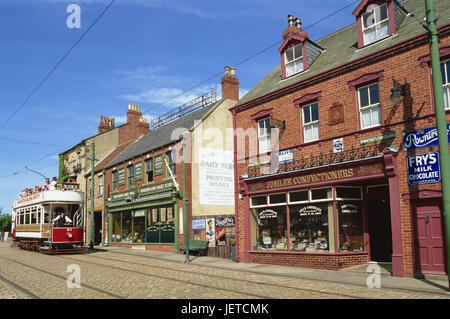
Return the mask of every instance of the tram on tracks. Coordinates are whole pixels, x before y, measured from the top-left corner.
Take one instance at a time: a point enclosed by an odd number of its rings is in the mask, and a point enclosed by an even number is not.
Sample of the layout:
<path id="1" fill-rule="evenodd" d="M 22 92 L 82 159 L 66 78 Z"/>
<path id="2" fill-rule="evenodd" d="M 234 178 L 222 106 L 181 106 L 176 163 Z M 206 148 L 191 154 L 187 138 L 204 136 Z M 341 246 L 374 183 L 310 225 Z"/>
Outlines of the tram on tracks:
<path id="1" fill-rule="evenodd" d="M 35 193 L 18 199 L 14 202 L 12 214 L 12 227 L 13 244 L 23 249 L 49 254 L 66 253 L 75 253 L 87 251 L 87 247 L 84 247 L 83 236 L 83 193 L 79 188 L 79 184 L 67 182 L 69 183 L 59 183 L 56 190 L 48 190 Z M 53 220 L 59 216 L 63 216 L 63 214 L 69 218 L 62 217 L 58 218 L 58 222 Z"/>

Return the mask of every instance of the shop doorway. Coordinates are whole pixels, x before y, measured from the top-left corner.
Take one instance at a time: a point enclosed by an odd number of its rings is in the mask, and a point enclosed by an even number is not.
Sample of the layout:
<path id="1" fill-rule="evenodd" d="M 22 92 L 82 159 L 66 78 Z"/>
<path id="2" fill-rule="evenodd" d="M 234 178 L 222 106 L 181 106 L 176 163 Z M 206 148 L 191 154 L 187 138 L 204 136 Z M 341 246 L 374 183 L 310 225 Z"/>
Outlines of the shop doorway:
<path id="1" fill-rule="evenodd" d="M 382 262 L 392 262 L 392 241 L 391 218 L 389 195 L 389 189 L 387 185 L 385 186 L 368 187 L 367 190 L 368 227 L 370 244 L 370 257 L 371 261 Z"/>
<path id="2" fill-rule="evenodd" d="M 99 245 L 102 241 L 102 212 L 100 211 L 96 211 L 94 214 L 94 245 Z"/>

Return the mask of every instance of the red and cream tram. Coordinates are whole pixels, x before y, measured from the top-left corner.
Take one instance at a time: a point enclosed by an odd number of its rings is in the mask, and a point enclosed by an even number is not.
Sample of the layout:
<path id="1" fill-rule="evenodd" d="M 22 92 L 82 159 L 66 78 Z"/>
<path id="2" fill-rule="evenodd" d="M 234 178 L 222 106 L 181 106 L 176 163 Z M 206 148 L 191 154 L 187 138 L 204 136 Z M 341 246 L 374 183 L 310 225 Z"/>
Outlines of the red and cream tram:
<path id="1" fill-rule="evenodd" d="M 14 243 L 23 249 L 43 252 L 48 254 L 78 252 L 86 251 L 88 247 L 83 247 L 83 192 L 79 190 L 79 185 L 74 183 L 61 183 L 56 190 L 49 190 L 43 191 L 18 199 L 14 202 L 12 218 L 12 233 Z M 51 222 L 62 213 L 67 216 L 56 222 Z"/>

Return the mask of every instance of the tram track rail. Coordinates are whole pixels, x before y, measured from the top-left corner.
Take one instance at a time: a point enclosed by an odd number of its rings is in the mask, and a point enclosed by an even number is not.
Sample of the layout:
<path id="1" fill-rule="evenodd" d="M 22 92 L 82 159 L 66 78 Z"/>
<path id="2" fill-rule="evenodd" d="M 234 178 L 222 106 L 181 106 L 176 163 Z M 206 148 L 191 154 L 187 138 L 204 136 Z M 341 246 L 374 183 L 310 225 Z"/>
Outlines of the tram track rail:
<path id="1" fill-rule="evenodd" d="M 277 274 L 271 274 L 264 272 L 253 270 L 240 270 L 238 271 L 261 275 L 282 277 L 285 278 L 290 278 L 308 280 L 312 281 L 316 280 L 320 280 L 322 282 L 327 282 L 333 284 L 341 284 L 353 286 L 361 288 L 366 287 L 366 282 L 361 284 L 352 282 L 344 281 L 336 281 L 324 278 L 319 278 L 321 279 L 305 276 L 299 275 L 291 276 L 293 275 Z M 416 289 L 412 287 L 405 288 L 399 287 L 384 286 L 383 288 L 397 290 L 399 291 L 412 292 L 434 294 L 440 296 L 450 292 L 446 287 L 442 287 L 442 293 L 436 291 Z M 138 254 L 128 253 L 121 251 L 98 250 L 104 252 L 113 253 L 123 255 L 139 257 L 149 259 L 154 259 L 164 261 L 170 263 L 179 264 L 179 262 L 164 258 L 152 256 L 147 256 Z M 208 265 L 208 267 L 215 268 L 228 271 L 236 271 L 238 270 L 229 269 L 213 265 Z M 196 266 L 203 267 L 207 267 L 205 265 L 196 264 Z M 367 273 L 368 276 L 371 273 Z"/>
<path id="2" fill-rule="evenodd" d="M 32 299 L 41 299 L 40 297 L 34 294 L 30 291 L 21 286 L 14 282 L 0 275 L 0 280 L 16 290 L 17 290 L 24 294 Z"/>
<path id="3" fill-rule="evenodd" d="M 229 289 L 220 287 L 214 287 L 210 285 L 202 284 L 187 280 L 183 280 L 151 274 L 134 270 L 114 266 L 71 257 L 58 256 L 58 258 L 68 259 L 80 262 L 84 262 L 111 268 L 119 270 L 128 271 L 133 273 L 137 273 L 148 276 L 157 277 L 163 279 L 176 281 L 218 290 L 227 291 L 264 299 L 279 299 L 272 296 L 254 294 L 249 294 L 249 293 L 233 289 Z M 248 280 L 244 279 L 239 279 L 239 282 L 242 282 L 255 285 L 262 285 L 274 287 L 278 289 L 290 289 L 302 292 L 309 292 L 331 296 L 328 298 L 335 298 L 338 296 L 345 298 L 358 299 L 371 299 L 369 298 L 339 293 L 328 292 L 317 289 L 302 288 L 285 285 L 274 284 L 265 282 Z M 146 264 L 143 263 L 133 262 L 133 265 L 138 265 L 148 267 L 185 273 L 192 275 L 199 275 L 208 277 L 212 277 L 217 280 L 219 278 L 226 280 L 236 280 L 230 276 L 211 274 L 207 274 L 199 272 L 195 272 L 191 271 Z M 101 256 L 101 257 L 86 255 L 78 255 L 81 257 L 87 257 L 96 258 L 102 260 L 108 260 L 121 263 L 129 263 L 129 262 Z"/>
<path id="4" fill-rule="evenodd" d="M 53 277 L 64 280 L 65 282 L 67 281 L 67 277 L 60 275 L 55 274 L 43 269 L 23 263 L 19 261 L 2 256 L 0 256 L 0 260 L 4 260 L 20 265 L 41 273 L 44 273 Z M 112 297 L 118 299 L 125 299 L 125 297 L 115 294 L 112 293 L 98 288 L 87 284 L 83 284 L 83 287 L 93 290 Z M 25 289 L 24 294 L 27 290 L 12 282 L 5 278 L 7 281 L 17 286 L 17 288 Z M 35 296 L 39 299 L 39 297 L 33 294 Z M 32 294 L 32 293 L 28 291 L 28 292 Z"/>

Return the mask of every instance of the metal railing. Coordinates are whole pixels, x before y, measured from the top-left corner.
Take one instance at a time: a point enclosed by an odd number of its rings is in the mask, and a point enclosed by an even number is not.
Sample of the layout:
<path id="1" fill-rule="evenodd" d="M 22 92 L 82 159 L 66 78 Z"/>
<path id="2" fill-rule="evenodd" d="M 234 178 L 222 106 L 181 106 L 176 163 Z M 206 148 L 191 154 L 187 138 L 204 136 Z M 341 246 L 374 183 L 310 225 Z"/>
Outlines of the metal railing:
<path id="1" fill-rule="evenodd" d="M 316 168 L 359 160 L 373 158 L 381 156 L 382 152 L 379 144 L 373 144 L 367 146 L 365 145 L 359 148 L 354 148 L 352 145 L 351 149 L 337 153 L 329 153 L 316 155 L 312 154 L 309 156 L 302 156 L 301 159 L 286 163 L 271 166 L 270 163 L 260 165 L 248 168 L 248 178 L 259 177 L 278 173 L 282 173 L 312 168 Z"/>

